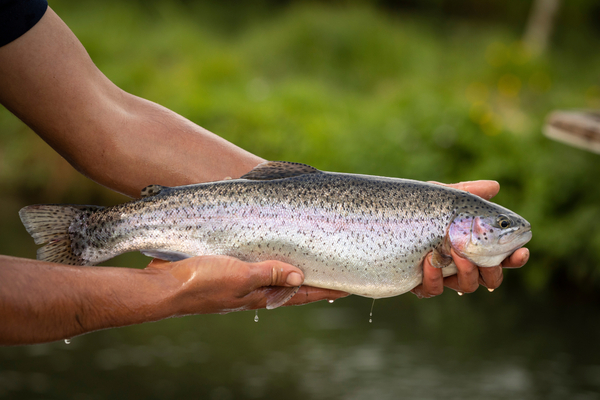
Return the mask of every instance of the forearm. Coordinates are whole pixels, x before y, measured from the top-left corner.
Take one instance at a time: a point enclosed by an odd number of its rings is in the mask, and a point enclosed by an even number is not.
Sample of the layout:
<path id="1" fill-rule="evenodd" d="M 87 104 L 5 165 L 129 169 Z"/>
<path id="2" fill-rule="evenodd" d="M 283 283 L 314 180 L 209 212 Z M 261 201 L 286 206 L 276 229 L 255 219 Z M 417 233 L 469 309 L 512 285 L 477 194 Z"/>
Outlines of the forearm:
<path id="1" fill-rule="evenodd" d="M 158 270 L 143 270 L 124 268 L 98 267 L 74 267 L 38 261 L 4 256 L 0 256 L 0 286 L 0 345 L 15 345 L 47 342 L 68 338 L 96 330 L 159 320 L 175 315 L 173 298 L 182 284 L 171 275 Z"/>
<path id="2" fill-rule="evenodd" d="M 23 36 L 0 49 L 0 102 L 27 124 L 81 172 L 100 183 L 113 189 L 137 197 L 141 189 L 148 184 L 180 185 L 240 176 L 258 164 L 262 159 L 241 149 L 173 112 L 156 104 L 124 92 L 107 79 L 96 67 L 81 44 L 69 29 L 52 10 L 48 10 L 39 23 Z"/>
<path id="3" fill-rule="evenodd" d="M 126 93 L 114 88 L 121 100 L 117 101 L 113 100 L 101 102 L 107 109 L 94 111 L 99 121 L 93 126 L 100 132 L 93 132 L 86 138 L 76 137 L 72 142 L 65 141 L 54 147 L 85 175 L 110 188 L 134 197 L 138 197 L 142 188 L 151 184 L 158 184 L 168 186 L 176 186 L 210 181 L 221 180 L 227 177 L 236 178 L 247 172 L 264 160 L 243 150 L 162 106 Z M 119 120 L 114 119 L 115 115 L 120 116 Z"/>

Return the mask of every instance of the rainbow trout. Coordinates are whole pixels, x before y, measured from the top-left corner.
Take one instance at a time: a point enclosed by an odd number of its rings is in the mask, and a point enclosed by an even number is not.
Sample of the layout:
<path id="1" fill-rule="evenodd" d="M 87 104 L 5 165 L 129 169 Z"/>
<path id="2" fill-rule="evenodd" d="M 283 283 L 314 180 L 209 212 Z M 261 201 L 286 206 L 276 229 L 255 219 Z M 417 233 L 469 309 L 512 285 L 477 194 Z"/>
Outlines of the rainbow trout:
<path id="1" fill-rule="evenodd" d="M 434 184 L 411 180 L 320 171 L 304 164 L 266 161 L 241 178 L 177 187 L 149 186 L 143 190 L 141 199 L 111 207 L 68 205 L 31 205 L 19 211 L 22 222 L 37 244 L 45 244 L 37 253 L 37 259 L 73 265 L 93 265 L 126 252 L 139 251 L 150 256 L 173 261 L 199 255 L 226 255 L 250 262 L 275 259 L 297 266 L 305 273 L 305 285 L 333 289 L 373 298 L 389 297 L 407 292 L 422 282 L 422 263 L 428 252 L 433 252 L 432 263 L 443 270 L 446 276 L 457 272 L 450 256 L 450 249 L 481 267 L 498 266 L 503 259 L 532 239 L 530 224 L 523 218 L 507 209 L 466 192 Z M 289 288 L 267 300 L 268 308 L 275 308 L 289 299 L 298 288 Z"/>

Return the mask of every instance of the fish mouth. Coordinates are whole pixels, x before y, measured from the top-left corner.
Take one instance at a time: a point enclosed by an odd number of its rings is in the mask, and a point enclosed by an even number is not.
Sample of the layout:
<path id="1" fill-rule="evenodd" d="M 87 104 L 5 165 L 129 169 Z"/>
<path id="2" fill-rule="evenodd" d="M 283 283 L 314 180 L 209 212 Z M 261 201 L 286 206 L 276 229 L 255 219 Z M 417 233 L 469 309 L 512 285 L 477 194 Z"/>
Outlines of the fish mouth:
<path id="1" fill-rule="evenodd" d="M 498 243 L 501 244 L 507 244 L 511 243 L 515 245 L 521 246 L 528 242 L 532 237 L 531 226 L 524 228 L 515 228 L 506 232 L 499 236 Z M 521 230 L 521 232 L 516 232 L 517 230 Z"/>
<path id="2" fill-rule="evenodd" d="M 529 228 L 521 233 L 518 238 L 521 246 L 525 244 L 531 240 L 532 236 L 532 232 L 530 226 Z"/>

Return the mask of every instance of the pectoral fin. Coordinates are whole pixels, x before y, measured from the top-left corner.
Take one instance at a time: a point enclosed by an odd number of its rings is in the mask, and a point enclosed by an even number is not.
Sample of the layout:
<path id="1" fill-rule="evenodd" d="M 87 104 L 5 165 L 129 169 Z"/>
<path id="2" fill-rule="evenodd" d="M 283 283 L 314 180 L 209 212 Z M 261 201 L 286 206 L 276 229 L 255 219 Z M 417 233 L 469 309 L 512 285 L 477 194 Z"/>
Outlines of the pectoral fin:
<path id="1" fill-rule="evenodd" d="M 431 263 L 433 267 L 439 268 L 443 268 L 451 264 L 453 260 L 451 256 L 443 254 L 437 249 L 434 249 L 433 252 L 431 259 Z"/>
<path id="2" fill-rule="evenodd" d="M 141 190 L 140 196 L 142 198 L 156 195 L 158 194 L 168 187 L 163 186 L 159 185 L 150 185 Z"/>
<path id="3" fill-rule="evenodd" d="M 188 254 L 181 252 L 172 251 L 170 250 L 153 249 L 151 250 L 140 250 L 141 253 L 147 256 L 164 260 L 169 261 L 179 261 L 187 258 L 191 258 L 192 256 Z"/>

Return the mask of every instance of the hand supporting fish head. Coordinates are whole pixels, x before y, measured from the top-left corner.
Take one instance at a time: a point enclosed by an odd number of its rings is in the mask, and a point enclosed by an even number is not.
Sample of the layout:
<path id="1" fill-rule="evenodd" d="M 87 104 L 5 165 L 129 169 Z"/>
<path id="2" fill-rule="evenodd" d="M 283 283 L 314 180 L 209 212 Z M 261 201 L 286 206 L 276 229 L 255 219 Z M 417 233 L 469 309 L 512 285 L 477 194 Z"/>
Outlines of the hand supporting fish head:
<path id="1" fill-rule="evenodd" d="M 451 245 L 459 255 L 482 267 L 493 267 L 501 264 L 504 259 L 528 242 L 532 237 L 531 226 L 524 218 L 506 209 L 498 207 L 497 212 L 489 212 L 477 214 L 473 213 L 461 213 L 452 222 L 448 231 L 448 238 Z"/>

